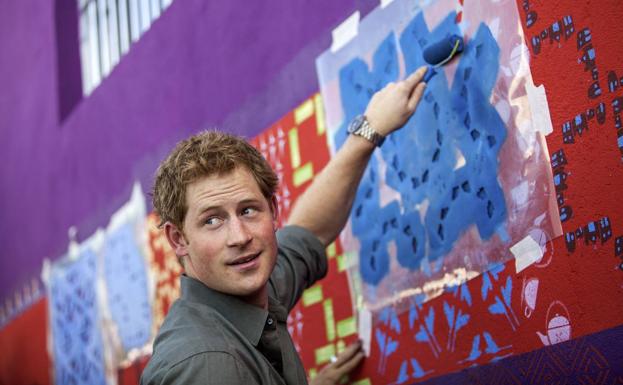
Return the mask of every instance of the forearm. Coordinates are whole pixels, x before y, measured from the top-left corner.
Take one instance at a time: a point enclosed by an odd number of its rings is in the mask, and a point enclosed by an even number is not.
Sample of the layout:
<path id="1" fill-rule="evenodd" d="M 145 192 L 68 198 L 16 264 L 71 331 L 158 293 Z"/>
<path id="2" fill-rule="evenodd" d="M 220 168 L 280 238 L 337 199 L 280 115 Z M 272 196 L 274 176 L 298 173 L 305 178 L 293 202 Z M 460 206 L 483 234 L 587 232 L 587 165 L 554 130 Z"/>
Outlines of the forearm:
<path id="1" fill-rule="evenodd" d="M 359 183 L 375 147 L 373 143 L 360 136 L 356 133 L 349 136 L 344 144 L 297 202 L 291 213 L 288 223 L 301 226 L 315 234 L 325 246 L 335 239 L 346 223 L 350 212 Z M 421 81 L 426 71 L 426 67 L 422 67 L 401 82 L 389 84 L 372 97 L 365 112 L 370 127 L 378 134 L 384 137 L 403 126 L 415 110 L 426 86 Z"/>
<path id="2" fill-rule="evenodd" d="M 328 245 L 336 238 L 346 223 L 350 212 L 359 183 L 375 147 L 372 143 L 361 137 L 350 135 L 344 144 L 299 199 L 292 210 L 288 223 L 306 228 L 316 235 L 323 244 Z"/>

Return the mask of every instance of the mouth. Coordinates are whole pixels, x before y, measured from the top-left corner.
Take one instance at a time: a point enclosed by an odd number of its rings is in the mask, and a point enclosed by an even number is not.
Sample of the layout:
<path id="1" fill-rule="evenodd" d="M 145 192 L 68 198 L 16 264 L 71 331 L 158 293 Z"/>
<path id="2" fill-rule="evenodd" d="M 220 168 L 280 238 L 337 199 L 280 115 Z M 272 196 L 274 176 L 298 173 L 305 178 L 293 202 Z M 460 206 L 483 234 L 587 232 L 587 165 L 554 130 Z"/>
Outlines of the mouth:
<path id="1" fill-rule="evenodd" d="M 250 254 L 245 256 L 239 257 L 230 262 L 227 263 L 227 265 L 234 266 L 239 266 L 243 265 L 248 264 L 254 261 L 260 256 L 261 252 L 257 252 L 259 253 Z"/>

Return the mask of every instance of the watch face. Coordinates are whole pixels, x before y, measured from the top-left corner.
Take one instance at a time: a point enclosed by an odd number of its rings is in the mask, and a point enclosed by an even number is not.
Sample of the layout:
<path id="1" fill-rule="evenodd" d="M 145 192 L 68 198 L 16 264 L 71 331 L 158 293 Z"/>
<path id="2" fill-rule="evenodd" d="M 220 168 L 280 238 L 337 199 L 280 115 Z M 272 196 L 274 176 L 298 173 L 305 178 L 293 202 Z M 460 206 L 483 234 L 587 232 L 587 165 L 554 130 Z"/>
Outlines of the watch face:
<path id="1" fill-rule="evenodd" d="M 358 130 L 362 125 L 364 121 L 364 116 L 362 115 L 357 115 L 352 121 L 349 125 L 347 129 L 348 133 L 352 134 Z"/>

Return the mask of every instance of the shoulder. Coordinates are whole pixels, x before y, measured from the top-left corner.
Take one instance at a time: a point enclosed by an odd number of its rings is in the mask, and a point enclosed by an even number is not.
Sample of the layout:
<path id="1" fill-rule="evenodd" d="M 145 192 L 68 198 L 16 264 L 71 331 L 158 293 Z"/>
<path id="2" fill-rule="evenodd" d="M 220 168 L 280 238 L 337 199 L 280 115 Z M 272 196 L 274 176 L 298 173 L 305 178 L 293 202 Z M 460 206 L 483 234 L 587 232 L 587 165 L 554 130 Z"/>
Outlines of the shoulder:
<path id="1" fill-rule="evenodd" d="M 281 229 L 277 233 L 278 251 L 279 257 L 277 261 L 278 266 L 285 263 L 303 263 L 314 272 L 318 271 L 323 277 L 327 268 L 325 248 L 318 238 L 311 232 L 303 227 L 288 225 Z"/>
<path id="2" fill-rule="evenodd" d="M 302 227 L 294 225 L 288 225 L 278 230 L 276 234 L 278 243 L 280 248 L 289 249 L 303 249 L 307 248 L 323 252 L 324 247 L 318 238 L 310 231 Z"/>

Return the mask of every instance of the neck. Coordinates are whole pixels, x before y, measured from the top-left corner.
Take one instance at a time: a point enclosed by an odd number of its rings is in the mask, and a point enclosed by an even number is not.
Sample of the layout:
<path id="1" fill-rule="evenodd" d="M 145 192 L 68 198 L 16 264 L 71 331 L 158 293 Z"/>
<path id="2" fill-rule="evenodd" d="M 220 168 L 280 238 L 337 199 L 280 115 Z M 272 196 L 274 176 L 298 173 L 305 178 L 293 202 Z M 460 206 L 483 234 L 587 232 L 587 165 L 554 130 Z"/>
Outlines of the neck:
<path id="1" fill-rule="evenodd" d="M 267 285 L 263 285 L 265 286 L 257 292 L 244 296 L 237 296 L 242 300 L 247 303 L 251 305 L 259 307 L 268 310 L 268 294 Z"/>

